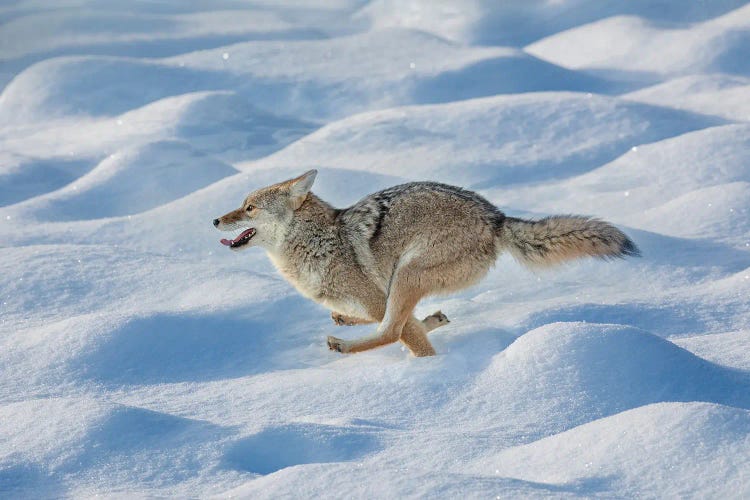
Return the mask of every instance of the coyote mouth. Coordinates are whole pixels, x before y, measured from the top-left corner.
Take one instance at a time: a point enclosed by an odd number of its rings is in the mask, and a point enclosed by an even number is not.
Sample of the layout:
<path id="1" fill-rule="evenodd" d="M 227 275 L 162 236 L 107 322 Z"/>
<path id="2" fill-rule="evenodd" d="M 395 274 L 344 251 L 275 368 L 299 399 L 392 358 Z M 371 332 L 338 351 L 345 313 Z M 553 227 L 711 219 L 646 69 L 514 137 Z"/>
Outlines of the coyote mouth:
<path id="1" fill-rule="evenodd" d="M 252 238 L 256 232 L 255 228 L 249 228 L 241 233 L 235 238 L 231 240 L 225 239 L 221 239 L 220 241 L 223 245 L 228 246 L 231 248 L 237 248 L 246 245 Z"/>

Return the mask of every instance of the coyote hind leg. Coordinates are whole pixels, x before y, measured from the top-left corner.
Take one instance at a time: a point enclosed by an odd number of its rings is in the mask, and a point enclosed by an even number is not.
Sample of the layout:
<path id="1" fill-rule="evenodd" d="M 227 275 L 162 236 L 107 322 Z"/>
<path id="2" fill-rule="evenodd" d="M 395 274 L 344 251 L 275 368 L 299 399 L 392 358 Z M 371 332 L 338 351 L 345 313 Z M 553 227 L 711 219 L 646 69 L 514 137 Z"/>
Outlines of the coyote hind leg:
<path id="1" fill-rule="evenodd" d="M 328 337 L 329 349 L 344 353 L 354 353 L 368 350 L 395 342 L 401 338 L 404 327 L 412 316 L 412 311 L 424 294 L 422 290 L 413 286 L 412 283 L 419 283 L 419 278 L 406 269 L 399 269 L 393 277 L 386 301 L 385 314 L 376 331 L 373 335 L 349 341 L 342 340 L 334 337 Z M 409 331 L 414 330 L 421 333 L 427 343 L 424 327 L 419 321 L 415 320 L 419 327 L 410 326 Z M 418 337 L 420 333 L 414 333 L 414 337 Z M 430 349 L 423 349 L 419 352 L 426 351 Z M 415 338 L 413 344 L 419 340 Z"/>
<path id="2" fill-rule="evenodd" d="M 407 321 L 403 328 L 401 335 L 400 340 L 411 352 L 416 357 L 431 356 L 436 354 L 435 350 L 427 338 L 427 334 L 428 330 L 423 321 L 419 321 L 412 315 Z"/>

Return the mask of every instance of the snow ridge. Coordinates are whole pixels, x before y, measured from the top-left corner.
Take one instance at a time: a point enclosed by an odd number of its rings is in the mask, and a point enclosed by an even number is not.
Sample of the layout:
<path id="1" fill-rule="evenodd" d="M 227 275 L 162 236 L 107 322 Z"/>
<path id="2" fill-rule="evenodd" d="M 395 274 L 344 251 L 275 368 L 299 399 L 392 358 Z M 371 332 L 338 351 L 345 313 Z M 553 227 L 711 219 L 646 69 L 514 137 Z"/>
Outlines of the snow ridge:
<path id="1" fill-rule="evenodd" d="M 54 4 L 20 0 L 0 5 L 0 498 L 165 497 L 313 498 L 510 498 L 653 497 L 740 498 L 750 496 L 750 229 L 750 7 L 745 0 L 601 2 L 597 0 L 415 1 L 374 0 L 138 2 L 63 0 Z M 582 261 L 536 275 L 504 255 L 484 282 L 462 293 L 425 300 L 415 312 L 423 316 L 441 308 L 452 322 L 431 335 L 438 356 L 412 359 L 397 344 L 350 357 L 327 351 L 327 334 L 351 338 L 369 333 L 370 325 L 334 331 L 328 312 L 298 295 L 259 251 L 228 253 L 210 220 L 237 207 L 249 191 L 314 169 L 319 169 L 314 192 L 337 206 L 350 205 L 369 192 L 403 182 L 432 179 L 476 190 L 510 215 L 528 217 L 570 213 L 601 217 L 619 226 L 640 246 L 644 258 L 612 262 Z"/>

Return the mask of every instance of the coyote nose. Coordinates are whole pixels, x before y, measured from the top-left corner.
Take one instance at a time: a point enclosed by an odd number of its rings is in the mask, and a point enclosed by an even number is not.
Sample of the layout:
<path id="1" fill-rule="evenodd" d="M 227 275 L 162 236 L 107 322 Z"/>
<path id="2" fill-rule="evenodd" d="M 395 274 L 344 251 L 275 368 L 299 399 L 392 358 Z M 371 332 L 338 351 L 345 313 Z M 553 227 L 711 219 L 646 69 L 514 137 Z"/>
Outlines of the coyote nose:
<path id="1" fill-rule="evenodd" d="M 213 225 L 217 227 L 218 226 L 220 222 L 219 219 L 214 219 L 213 221 Z"/>

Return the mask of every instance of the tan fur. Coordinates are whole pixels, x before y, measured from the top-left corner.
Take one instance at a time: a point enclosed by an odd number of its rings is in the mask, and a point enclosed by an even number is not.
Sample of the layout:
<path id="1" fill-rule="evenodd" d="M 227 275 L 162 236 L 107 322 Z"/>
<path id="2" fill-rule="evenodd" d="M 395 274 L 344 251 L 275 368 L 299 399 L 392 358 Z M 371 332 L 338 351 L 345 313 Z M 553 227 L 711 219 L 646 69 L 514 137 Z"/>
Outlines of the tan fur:
<path id="1" fill-rule="evenodd" d="M 344 353 L 360 352 L 401 340 L 415 356 L 433 355 L 435 351 L 427 338 L 427 332 L 447 323 L 447 318 L 438 312 L 420 321 L 413 316 L 414 307 L 424 296 L 464 289 L 484 277 L 502 251 L 507 250 L 521 262 L 530 265 L 547 265 L 582 256 L 611 257 L 638 254 L 635 245 L 621 232 L 605 222 L 577 216 L 547 218 L 536 222 L 509 218 L 477 193 L 437 183 L 412 183 L 393 187 L 368 196 L 353 206 L 342 210 L 333 208 L 309 191 L 317 172 L 312 170 L 299 177 L 252 192 L 240 207 L 214 221 L 220 230 L 257 229 L 250 241 L 233 251 L 262 245 L 278 270 L 304 295 L 335 311 L 331 316 L 337 324 L 380 323 L 374 334 L 355 340 L 344 340 L 328 336 L 328 348 Z"/>

